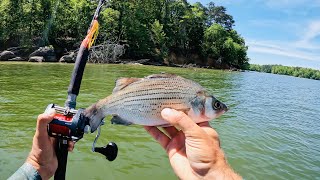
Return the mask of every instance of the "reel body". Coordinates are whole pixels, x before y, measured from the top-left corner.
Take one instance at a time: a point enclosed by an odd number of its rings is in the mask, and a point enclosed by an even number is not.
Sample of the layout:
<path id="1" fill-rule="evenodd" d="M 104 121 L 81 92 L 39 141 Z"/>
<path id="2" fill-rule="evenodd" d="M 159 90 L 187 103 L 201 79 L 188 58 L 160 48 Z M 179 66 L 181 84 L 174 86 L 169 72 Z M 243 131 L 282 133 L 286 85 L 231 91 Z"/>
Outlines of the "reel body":
<path id="1" fill-rule="evenodd" d="M 90 128 L 85 128 L 89 126 L 89 118 L 84 115 L 84 109 L 80 109 L 76 110 L 63 107 L 53 104 L 49 104 L 47 107 L 45 112 L 49 111 L 49 109 L 55 109 L 56 113 L 53 120 L 48 124 L 48 132 L 49 136 L 57 138 L 61 140 L 69 141 L 73 141 L 75 142 L 83 138 L 84 133 L 90 133 Z M 117 145 L 113 142 L 109 142 L 108 145 L 101 147 L 95 147 L 96 142 L 100 136 L 101 126 L 105 123 L 101 123 L 98 129 L 98 134 L 97 134 L 92 146 L 92 151 L 97 152 L 103 155 L 110 161 L 112 161 L 116 159 L 118 151 Z"/>
<path id="2" fill-rule="evenodd" d="M 83 113 L 84 109 L 82 109 L 76 110 L 58 106 L 54 104 L 49 104 L 46 109 L 47 112 L 51 108 L 55 109 L 56 113 L 53 120 L 52 120 L 48 126 L 48 132 L 50 136 L 55 137 L 61 139 L 76 141 L 80 140 L 83 137 L 85 126 L 88 125 L 88 121 L 89 119 L 83 115 Z"/>

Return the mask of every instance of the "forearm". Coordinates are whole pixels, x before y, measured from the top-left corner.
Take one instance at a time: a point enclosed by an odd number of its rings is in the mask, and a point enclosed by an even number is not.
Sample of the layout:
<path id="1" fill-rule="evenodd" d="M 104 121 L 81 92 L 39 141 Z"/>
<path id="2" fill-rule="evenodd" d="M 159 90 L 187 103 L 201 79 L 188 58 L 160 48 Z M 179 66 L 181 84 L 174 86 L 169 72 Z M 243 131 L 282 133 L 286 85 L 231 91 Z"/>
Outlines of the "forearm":
<path id="1" fill-rule="evenodd" d="M 7 179 L 10 180 L 40 180 L 42 179 L 40 175 L 36 169 L 29 163 L 25 162 L 12 176 Z"/>

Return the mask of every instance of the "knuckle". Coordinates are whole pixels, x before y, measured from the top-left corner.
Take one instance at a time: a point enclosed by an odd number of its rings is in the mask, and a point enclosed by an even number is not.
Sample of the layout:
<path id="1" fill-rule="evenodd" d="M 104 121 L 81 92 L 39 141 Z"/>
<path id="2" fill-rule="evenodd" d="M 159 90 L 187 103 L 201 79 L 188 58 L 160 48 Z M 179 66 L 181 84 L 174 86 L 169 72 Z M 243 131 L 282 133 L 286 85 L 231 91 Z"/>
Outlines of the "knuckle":
<path id="1" fill-rule="evenodd" d="M 212 131 L 209 135 L 214 142 L 218 143 L 219 147 L 220 145 L 220 139 L 218 133 L 214 131 Z"/>
<path id="2" fill-rule="evenodd" d="M 219 136 L 217 132 L 216 131 L 212 131 L 211 136 L 213 139 L 219 139 Z"/>
<path id="3" fill-rule="evenodd" d="M 175 123 L 179 124 L 180 123 L 184 121 L 186 117 L 186 114 L 182 112 L 178 112 L 176 118 L 175 119 Z"/>
<path id="4" fill-rule="evenodd" d="M 39 114 L 41 115 L 38 115 L 37 120 L 39 120 L 43 119 L 43 114 Z"/>
<path id="5" fill-rule="evenodd" d="M 39 114 L 41 115 L 38 115 L 37 122 L 39 123 L 43 123 L 46 118 L 47 117 L 43 114 Z"/>

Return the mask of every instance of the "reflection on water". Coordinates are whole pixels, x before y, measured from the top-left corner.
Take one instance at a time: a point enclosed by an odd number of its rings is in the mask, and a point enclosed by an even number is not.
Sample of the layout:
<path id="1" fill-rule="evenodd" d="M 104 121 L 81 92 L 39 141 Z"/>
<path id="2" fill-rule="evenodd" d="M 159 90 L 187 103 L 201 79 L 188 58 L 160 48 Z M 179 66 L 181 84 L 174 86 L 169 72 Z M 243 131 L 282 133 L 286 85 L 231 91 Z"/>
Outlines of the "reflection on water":
<path id="1" fill-rule="evenodd" d="M 114 86 L 115 79 L 122 77 L 141 77 L 151 74 L 163 72 L 178 74 L 196 81 L 205 87 L 219 99 L 227 104 L 230 109 L 227 113 L 217 120 L 211 121 L 211 125 L 219 132 L 224 150 L 231 165 L 236 171 L 247 179 L 314 179 L 320 177 L 320 124 L 319 120 L 320 110 L 320 81 L 268 74 L 252 72 L 245 73 L 198 69 L 181 69 L 162 67 L 115 65 L 96 65 L 88 64 L 86 68 L 77 107 L 86 107 L 110 94 Z M 73 66 L 72 64 L 52 64 L 0 63 L 0 132 L 1 136 L 0 147 L 0 179 L 6 178 L 18 168 L 24 161 L 30 149 L 37 115 L 43 112 L 47 104 L 52 103 L 63 105 L 66 97 L 66 91 Z M 116 142 L 119 148 L 118 158 L 113 162 L 109 162 L 101 155 L 90 151 L 95 134 L 86 135 L 82 140 L 78 142 L 74 152 L 69 154 L 67 174 L 67 179 L 151 179 L 176 179 L 168 162 L 166 154 L 156 142 L 139 126 L 119 126 L 106 123 L 102 129 L 102 135 L 98 142 L 100 147 L 111 141 Z"/>

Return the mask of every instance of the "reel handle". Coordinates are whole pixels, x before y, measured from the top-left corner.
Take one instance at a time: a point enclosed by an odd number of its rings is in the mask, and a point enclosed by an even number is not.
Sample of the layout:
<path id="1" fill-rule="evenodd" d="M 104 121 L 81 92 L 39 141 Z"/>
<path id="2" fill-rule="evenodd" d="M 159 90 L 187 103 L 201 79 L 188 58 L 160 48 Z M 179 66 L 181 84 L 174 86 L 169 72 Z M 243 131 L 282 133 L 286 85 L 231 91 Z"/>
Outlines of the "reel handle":
<path id="1" fill-rule="evenodd" d="M 94 148 L 94 152 L 97 152 L 103 155 L 110 161 L 112 161 L 116 159 L 118 153 L 118 149 L 117 145 L 113 142 L 111 142 L 106 145 L 107 146 L 101 147 L 96 147 Z"/>

